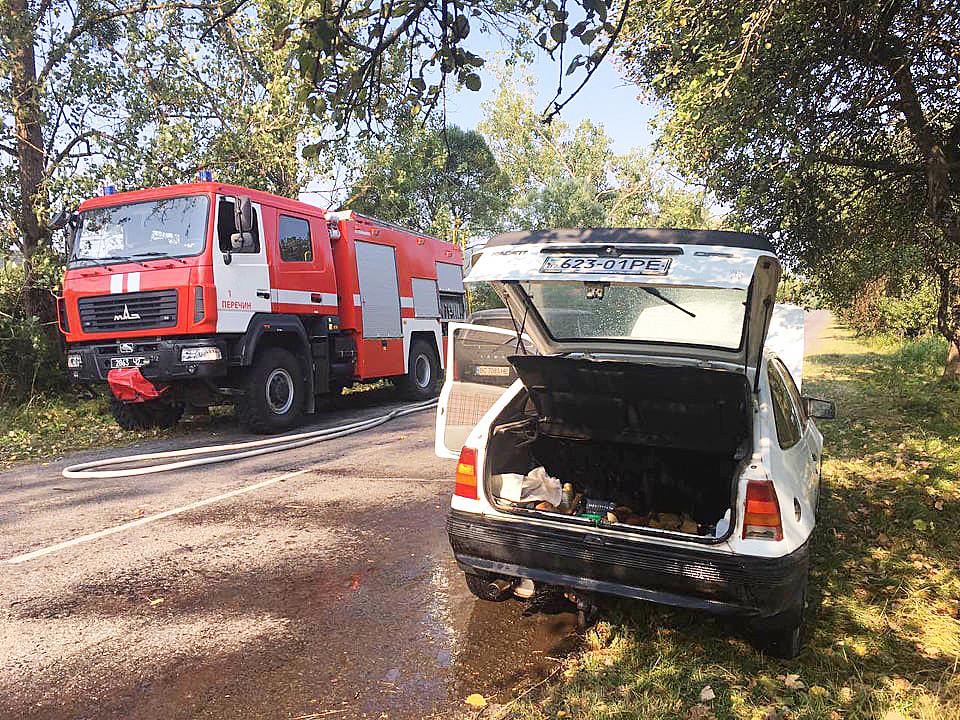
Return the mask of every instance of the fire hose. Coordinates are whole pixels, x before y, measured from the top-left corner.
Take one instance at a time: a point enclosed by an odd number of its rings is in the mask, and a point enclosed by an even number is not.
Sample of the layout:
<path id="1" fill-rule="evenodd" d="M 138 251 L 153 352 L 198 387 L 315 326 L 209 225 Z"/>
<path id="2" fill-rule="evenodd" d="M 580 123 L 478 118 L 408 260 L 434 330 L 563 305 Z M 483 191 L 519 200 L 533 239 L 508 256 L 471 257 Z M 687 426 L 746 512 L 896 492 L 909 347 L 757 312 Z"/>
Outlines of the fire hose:
<path id="1" fill-rule="evenodd" d="M 91 479 L 133 477 L 199 466 L 233 461 L 301 447 L 369 430 L 394 419 L 436 407 L 437 400 L 431 400 L 395 409 L 380 416 L 328 428 L 260 440 L 189 448 L 177 450 L 108 458 L 69 466 L 62 471 L 62 477 L 72 479 Z M 93 469 L 158 460 L 168 461 L 188 457 L 194 458 L 130 468 L 106 470 Z M 207 456 L 212 453 L 219 453 L 208 457 L 192 457 L 199 455 Z"/>

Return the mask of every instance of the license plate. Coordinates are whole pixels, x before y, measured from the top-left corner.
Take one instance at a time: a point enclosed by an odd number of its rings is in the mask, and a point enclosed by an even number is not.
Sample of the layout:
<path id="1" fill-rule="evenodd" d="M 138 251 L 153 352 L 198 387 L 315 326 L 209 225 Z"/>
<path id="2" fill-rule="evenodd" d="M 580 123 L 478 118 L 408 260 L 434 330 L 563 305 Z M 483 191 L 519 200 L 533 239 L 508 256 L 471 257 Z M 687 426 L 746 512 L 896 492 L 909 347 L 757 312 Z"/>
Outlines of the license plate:
<path id="1" fill-rule="evenodd" d="M 664 257 L 640 257 L 636 256 L 613 258 L 601 258 L 550 256 L 544 260 L 540 272 L 551 273 L 649 275 L 666 275 L 669 271 L 672 258 Z"/>
<path id="2" fill-rule="evenodd" d="M 493 366 L 479 365 L 474 368 L 474 371 L 477 376 L 494 377 L 509 377 L 512 368 L 505 366 Z"/>
<path id="3" fill-rule="evenodd" d="M 148 363 L 148 358 L 141 356 L 133 356 L 129 357 L 115 357 L 110 359 L 110 369 L 120 369 L 134 367 L 142 367 Z"/>

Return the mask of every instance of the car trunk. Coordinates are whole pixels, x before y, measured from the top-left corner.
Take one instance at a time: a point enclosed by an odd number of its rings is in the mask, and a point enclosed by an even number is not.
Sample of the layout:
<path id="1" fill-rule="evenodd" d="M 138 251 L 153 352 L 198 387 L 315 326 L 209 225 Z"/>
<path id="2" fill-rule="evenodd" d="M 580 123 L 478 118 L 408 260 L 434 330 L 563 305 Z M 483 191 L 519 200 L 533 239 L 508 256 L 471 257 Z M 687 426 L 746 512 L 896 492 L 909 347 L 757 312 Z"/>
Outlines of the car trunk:
<path id="1" fill-rule="evenodd" d="M 632 532 L 673 532 L 697 537 L 706 543 L 726 536 L 733 521 L 734 495 L 741 466 L 751 449 L 751 394 L 748 380 L 742 373 L 688 366 L 662 366 L 623 361 L 601 361 L 587 358 L 520 356 L 510 358 L 527 390 L 505 409 L 494 425 L 488 452 L 487 492 L 498 509 Z M 571 483 L 574 500 L 558 504 L 503 500 L 504 473 L 525 475 L 539 467 L 562 484 Z"/>

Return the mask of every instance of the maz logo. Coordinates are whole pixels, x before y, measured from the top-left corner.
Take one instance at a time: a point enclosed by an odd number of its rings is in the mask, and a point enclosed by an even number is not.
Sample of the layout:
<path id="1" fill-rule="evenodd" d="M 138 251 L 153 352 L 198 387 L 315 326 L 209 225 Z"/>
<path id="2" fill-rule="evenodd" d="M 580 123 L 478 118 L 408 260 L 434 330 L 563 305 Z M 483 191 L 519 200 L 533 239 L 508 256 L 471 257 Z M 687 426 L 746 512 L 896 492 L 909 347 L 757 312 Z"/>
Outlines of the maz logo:
<path id="1" fill-rule="evenodd" d="M 130 313 L 127 305 L 125 304 L 123 308 L 123 313 L 115 315 L 114 318 L 115 321 L 126 321 L 137 320 L 141 319 L 140 313 Z"/>

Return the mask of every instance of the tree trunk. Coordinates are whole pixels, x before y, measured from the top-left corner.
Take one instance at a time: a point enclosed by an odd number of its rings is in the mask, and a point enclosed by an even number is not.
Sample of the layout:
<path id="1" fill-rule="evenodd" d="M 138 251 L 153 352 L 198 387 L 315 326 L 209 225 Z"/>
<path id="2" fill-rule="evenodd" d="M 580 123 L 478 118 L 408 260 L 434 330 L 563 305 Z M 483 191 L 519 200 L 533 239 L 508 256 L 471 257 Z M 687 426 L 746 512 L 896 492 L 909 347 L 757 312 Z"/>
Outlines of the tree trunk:
<path id="1" fill-rule="evenodd" d="M 960 347 L 956 342 L 952 342 L 949 346 L 947 357 L 944 370 L 941 381 L 945 383 L 960 383 Z"/>
<path id="2" fill-rule="evenodd" d="M 19 215 L 17 224 L 20 232 L 20 247 L 23 257 L 25 272 L 24 303 L 28 314 L 43 317 L 46 303 L 38 302 L 37 294 L 30 291 L 34 281 L 33 258 L 37 251 L 48 240 L 48 231 L 41 217 L 45 157 L 34 44 L 34 26 L 25 0 L 10 0 L 10 6 L 8 46 L 11 50 L 11 89 L 19 180 Z"/>

